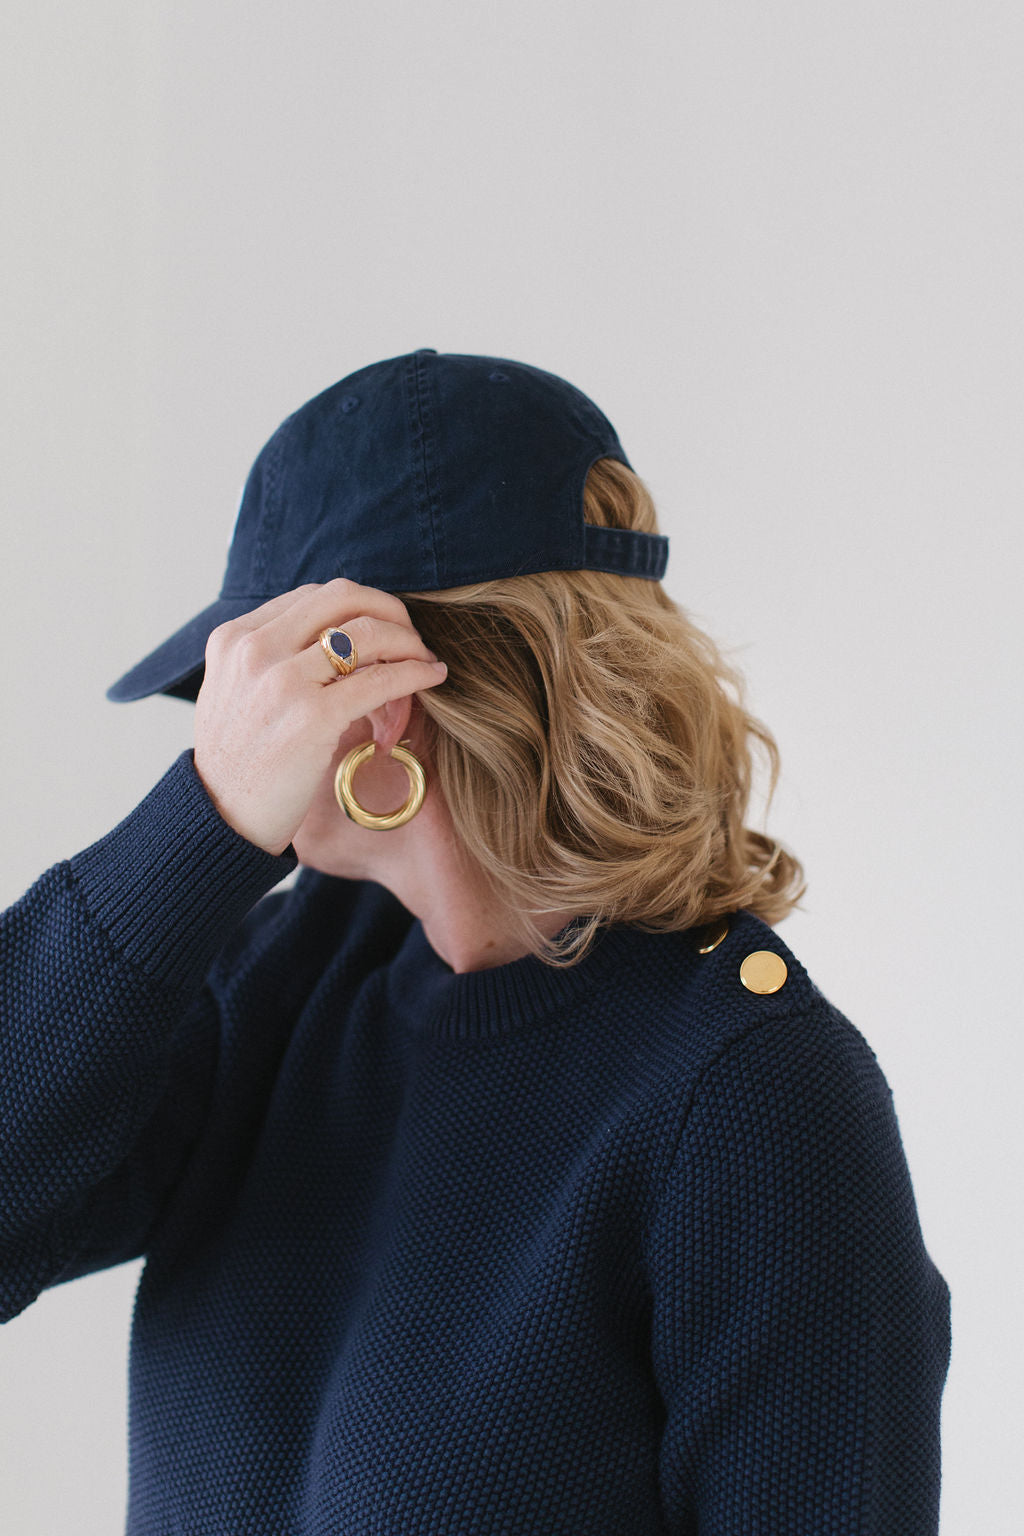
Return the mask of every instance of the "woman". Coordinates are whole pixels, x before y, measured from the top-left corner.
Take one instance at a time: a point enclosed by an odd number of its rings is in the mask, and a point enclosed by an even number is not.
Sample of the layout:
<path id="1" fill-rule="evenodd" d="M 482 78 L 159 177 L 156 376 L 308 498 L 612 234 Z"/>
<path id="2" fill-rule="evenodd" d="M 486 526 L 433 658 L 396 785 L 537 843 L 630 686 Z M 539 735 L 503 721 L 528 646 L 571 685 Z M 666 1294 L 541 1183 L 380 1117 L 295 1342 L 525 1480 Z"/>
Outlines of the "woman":
<path id="1" fill-rule="evenodd" d="M 771 839 L 743 827 L 757 741 L 777 773 L 775 741 L 743 708 L 739 679 L 660 587 L 668 542 L 608 420 L 565 380 L 516 361 L 420 350 L 353 373 L 290 416 L 257 457 L 243 493 L 221 596 L 109 691 L 123 701 L 158 692 L 196 699 L 194 744 L 113 832 L 45 874 L 3 918 L 5 988 L 0 1292 L 9 1319 L 49 1286 L 145 1254 L 132 1328 L 129 1533 L 693 1533 L 933 1533 L 937 1524 L 940 1401 L 949 1353 L 949 1291 L 924 1248 L 888 1086 L 869 1047 L 772 930 L 802 893 L 800 864 Z"/>

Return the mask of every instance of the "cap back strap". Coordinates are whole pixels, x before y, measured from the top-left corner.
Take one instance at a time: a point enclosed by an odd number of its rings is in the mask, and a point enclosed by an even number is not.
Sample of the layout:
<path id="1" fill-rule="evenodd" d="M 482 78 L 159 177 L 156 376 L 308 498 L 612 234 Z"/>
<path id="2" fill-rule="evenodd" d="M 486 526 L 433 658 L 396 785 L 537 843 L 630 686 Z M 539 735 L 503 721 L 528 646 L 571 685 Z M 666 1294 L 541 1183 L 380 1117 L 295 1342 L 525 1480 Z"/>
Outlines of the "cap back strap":
<path id="1" fill-rule="evenodd" d="M 657 580 L 662 577 L 667 566 L 669 538 L 665 535 L 601 526 L 584 522 L 584 568 Z"/>

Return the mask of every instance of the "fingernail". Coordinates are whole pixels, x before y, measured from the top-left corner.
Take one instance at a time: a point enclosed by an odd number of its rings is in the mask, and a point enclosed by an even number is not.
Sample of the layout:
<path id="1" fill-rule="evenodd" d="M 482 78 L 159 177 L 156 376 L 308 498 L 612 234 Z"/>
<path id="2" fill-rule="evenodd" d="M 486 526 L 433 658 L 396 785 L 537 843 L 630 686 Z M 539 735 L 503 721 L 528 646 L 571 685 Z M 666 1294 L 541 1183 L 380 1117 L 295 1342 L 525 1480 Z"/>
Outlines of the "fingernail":
<path id="1" fill-rule="evenodd" d="M 435 661 L 431 664 L 437 672 L 442 673 L 447 672 L 447 664 L 442 661 Z"/>

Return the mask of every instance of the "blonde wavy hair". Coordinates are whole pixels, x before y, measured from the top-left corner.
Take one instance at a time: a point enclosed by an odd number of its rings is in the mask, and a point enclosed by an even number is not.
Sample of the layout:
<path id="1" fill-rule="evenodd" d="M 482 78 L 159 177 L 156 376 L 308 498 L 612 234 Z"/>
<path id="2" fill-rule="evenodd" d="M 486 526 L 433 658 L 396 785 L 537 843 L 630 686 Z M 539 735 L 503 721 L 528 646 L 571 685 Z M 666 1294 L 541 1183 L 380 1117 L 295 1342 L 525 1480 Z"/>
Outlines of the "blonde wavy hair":
<path id="1" fill-rule="evenodd" d="M 756 745 L 764 750 L 771 770 L 765 812 L 776 790 L 780 760 L 774 737 L 745 707 L 743 677 L 655 580 L 587 570 L 540 572 L 435 591 L 399 593 L 425 643 L 449 663 L 445 686 L 417 695 L 426 716 L 431 761 L 464 853 L 475 861 L 506 908 L 519 947 L 556 967 L 577 964 L 605 923 L 632 923 L 649 932 L 683 930 L 744 907 L 774 925 L 792 910 L 806 889 L 799 860 L 768 836 L 745 827 Z M 622 463 L 605 457 L 591 466 L 584 492 L 584 519 L 593 524 L 658 532 L 656 508 L 646 484 Z M 578 915 L 557 945 L 540 931 L 535 918 L 566 910 Z"/>

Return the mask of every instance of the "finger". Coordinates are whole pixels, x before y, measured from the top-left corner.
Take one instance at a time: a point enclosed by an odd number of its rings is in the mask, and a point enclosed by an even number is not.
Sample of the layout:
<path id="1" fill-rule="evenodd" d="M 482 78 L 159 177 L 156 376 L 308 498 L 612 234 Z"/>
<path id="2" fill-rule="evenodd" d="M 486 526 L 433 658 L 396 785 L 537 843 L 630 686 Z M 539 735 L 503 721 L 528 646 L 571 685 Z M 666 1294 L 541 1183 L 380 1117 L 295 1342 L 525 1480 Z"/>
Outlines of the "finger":
<path id="1" fill-rule="evenodd" d="M 381 662 L 357 670 L 347 677 L 338 679 L 339 686 L 333 687 L 324 693 L 325 706 L 337 712 L 339 731 L 391 700 L 405 698 L 445 681 L 447 672 L 443 664 L 414 660 L 407 660 L 393 663 Z"/>
<path id="2" fill-rule="evenodd" d="M 404 624 L 415 634 L 406 606 L 396 597 L 381 589 L 356 583 L 346 578 L 338 578 L 315 589 L 302 592 L 296 601 L 269 619 L 265 626 L 267 643 L 283 653 L 295 653 L 309 645 L 324 627 L 344 627 L 346 622 L 364 614 L 396 624 Z"/>
<path id="3" fill-rule="evenodd" d="M 246 613 L 227 622 L 236 630 L 241 631 L 253 630 L 262 626 L 288 609 L 304 595 L 314 591 L 322 584 L 310 583 L 276 596 Z"/>

